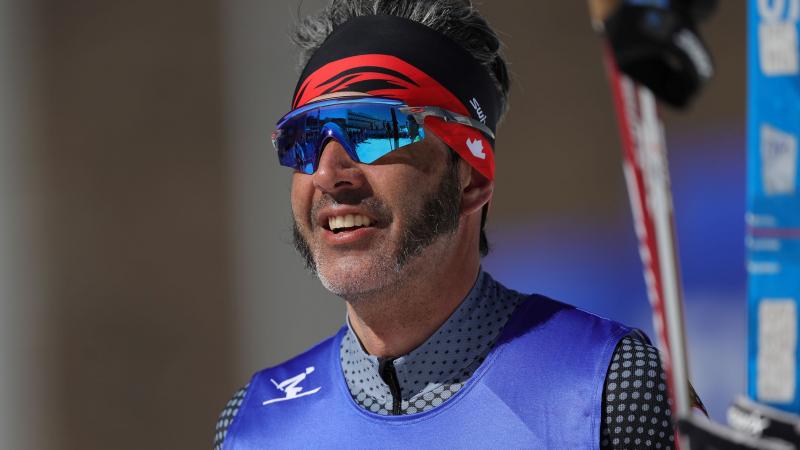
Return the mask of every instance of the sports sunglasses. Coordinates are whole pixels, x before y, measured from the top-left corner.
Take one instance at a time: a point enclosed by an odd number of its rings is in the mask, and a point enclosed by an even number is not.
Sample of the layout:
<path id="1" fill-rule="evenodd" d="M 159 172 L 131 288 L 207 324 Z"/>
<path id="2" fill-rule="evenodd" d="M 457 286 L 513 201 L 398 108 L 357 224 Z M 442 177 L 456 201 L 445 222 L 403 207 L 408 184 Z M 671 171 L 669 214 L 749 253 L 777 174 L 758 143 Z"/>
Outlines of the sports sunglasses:
<path id="1" fill-rule="evenodd" d="M 428 106 L 410 107 L 398 100 L 369 97 L 329 100 L 310 103 L 287 114 L 277 123 L 277 129 L 272 135 L 272 142 L 277 152 L 280 164 L 307 174 L 313 174 L 317 169 L 320 154 L 328 140 L 333 139 L 340 143 L 353 161 L 368 164 L 372 163 L 390 152 L 424 139 L 425 133 L 423 125 L 426 117 L 431 116 L 440 118 L 445 122 L 462 124 L 479 130 L 494 139 L 494 135 L 490 128 L 478 120 L 437 107 Z"/>

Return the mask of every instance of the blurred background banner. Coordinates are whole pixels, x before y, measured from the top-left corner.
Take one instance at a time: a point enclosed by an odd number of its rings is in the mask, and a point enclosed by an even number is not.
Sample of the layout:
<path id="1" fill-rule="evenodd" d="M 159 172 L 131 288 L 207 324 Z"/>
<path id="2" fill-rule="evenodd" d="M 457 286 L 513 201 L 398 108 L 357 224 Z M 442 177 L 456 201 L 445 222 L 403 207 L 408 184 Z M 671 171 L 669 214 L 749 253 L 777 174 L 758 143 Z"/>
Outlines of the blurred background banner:
<path id="1" fill-rule="evenodd" d="M 229 397 L 255 370 L 278 363 L 329 335 L 344 323 L 344 304 L 321 288 L 291 247 L 290 171 L 277 165 L 269 137 L 277 120 L 287 110 L 298 71 L 288 31 L 296 16 L 318 10 L 323 1 L 200 0 L 193 2 L 81 0 L 0 0 L 0 371 L 0 449 L 209 448 L 216 417 Z M 620 163 L 617 129 L 602 63 L 600 42 L 590 27 L 583 2 L 533 2 L 518 0 L 477 4 L 504 40 L 512 74 L 511 108 L 497 138 L 497 187 L 487 232 L 494 249 L 483 265 L 502 282 L 520 291 L 542 293 L 653 332 Z M 690 368 L 694 384 L 718 421 L 733 395 L 745 391 L 746 276 L 744 266 L 745 159 L 744 146 L 745 58 L 745 3 L 725 1 L 703 30 L 715 59 L 718 74 L 688 113 L 667 115 L 667 133 L 685 289 Z"/>
<path id="2" fill-rule="evenodd" d="M 797 142 L 800 131 L 800 90 L 798 86 L 798 34 L 800 15 L 800 0 L 770 2 L 751 0 L 748 4 L 748 33 L 747 194 L 748 346 L 748 395 L 755 400 L 796 414 L 800 413 L 800 397 L 796 394 L 800 383 L 797 367 L 800 352 L 797 345 L 798 305 L 800 298 L 800 199 L 797 180 L 798 165 Z"/>

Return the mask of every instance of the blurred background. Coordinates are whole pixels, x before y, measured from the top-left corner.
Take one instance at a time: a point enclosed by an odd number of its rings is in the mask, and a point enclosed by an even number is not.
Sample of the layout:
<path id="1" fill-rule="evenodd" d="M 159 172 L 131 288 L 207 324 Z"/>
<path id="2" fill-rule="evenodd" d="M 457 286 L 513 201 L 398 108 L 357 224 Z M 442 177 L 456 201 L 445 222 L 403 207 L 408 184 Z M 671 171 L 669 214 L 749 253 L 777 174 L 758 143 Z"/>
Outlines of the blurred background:
<path id="1" fill-rule="evenodd" d="M 196 0 L 192 2 L 81 0 L 0 0 L 0 449 L 210 448 L 217 414 L 234 391 L 257 369 L 278 363 L 327 336 L 344 323 L 344 305 L 321 288 L 290 247 L 289 171 L 277 166 L 269 138 L 275 122 L 287 109 L 298 71 L 288 31 L 296 16 L 318 10 L 323 1 Z M 617 128 L 601 59 L 600 43 L 590 28 L 585 2 L 504 1 L 478 3 L 481 11 L 502 36 L 513 77 L 511 109 L 497 136 L 497 188 L 487 232 L 494 249 L 483 266 L 509 287 L 548 295 L 653 332 L 621 168 Z M 745 2 L 722 2 L 717 13 L 702 30 L 716 60 L 717 76 L 687 113 L 667 113 L 667 133 L 684 279 L 691 371 L 694 383 L 715 418 L 721 421 L 730 398 L 745 391 L 744 148 L 745 50 Z"/>

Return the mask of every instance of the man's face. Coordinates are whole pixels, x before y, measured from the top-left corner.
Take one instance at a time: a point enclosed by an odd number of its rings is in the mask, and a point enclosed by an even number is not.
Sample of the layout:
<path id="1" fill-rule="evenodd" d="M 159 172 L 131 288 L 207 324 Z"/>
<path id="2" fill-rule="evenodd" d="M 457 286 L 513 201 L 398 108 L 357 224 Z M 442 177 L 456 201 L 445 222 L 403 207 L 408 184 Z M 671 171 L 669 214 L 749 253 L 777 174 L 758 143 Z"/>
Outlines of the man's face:
<path id="1" fill-rule="evenodd" d="M 321 156 L 318 169 L 314 174 L 294 173 L 292 185 L 292 206 L 295 224 L 294 233 L 295 245 L 328 290 L 343 297 L 356 297 L 385 288 L 402 279 L 410 267 L 436 263 L 444 249 L 434 244 L 458 228 L 461 196 L 457 161 L 453 161 L 448 147 L 429 132 L 424 140 L 392 152 L 370 165 L 355 163 L 337 141 L 328 141 Z"/>

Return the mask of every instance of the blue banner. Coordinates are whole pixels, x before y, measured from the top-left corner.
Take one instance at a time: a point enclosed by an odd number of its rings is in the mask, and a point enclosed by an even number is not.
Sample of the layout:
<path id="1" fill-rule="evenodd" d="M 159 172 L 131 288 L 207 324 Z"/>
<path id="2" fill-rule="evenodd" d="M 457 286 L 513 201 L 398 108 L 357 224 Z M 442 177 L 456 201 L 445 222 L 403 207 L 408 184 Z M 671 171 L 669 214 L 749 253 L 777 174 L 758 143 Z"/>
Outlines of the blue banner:
<path id="1" fill-rule="evenodd" d="M 748 394 L 754 400 L 800 414 L 800 402 L 797 363 L 800 358 L 797 342 L 798 318 L 798 300 L 800 296 L 800 197 L 798 193 L 798 138 L 800 134 L 800 73 L 798 61 L 798 18 L 800 14 L 800 0 L 748 0 L 748 119 L 747 142 L 748 162 L 747 209 L 748 331 Z"/>

